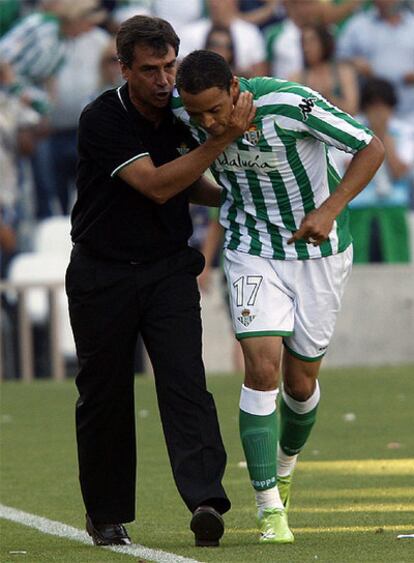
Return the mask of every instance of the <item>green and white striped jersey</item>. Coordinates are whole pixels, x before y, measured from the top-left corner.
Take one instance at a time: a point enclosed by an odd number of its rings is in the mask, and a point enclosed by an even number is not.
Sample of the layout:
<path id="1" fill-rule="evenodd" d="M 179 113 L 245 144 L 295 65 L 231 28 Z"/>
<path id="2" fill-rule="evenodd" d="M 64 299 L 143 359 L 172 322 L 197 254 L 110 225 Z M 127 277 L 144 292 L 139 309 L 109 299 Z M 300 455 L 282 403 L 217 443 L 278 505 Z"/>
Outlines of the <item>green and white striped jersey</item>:
<path id="1" fill-rule="evenodd" d="M 251 79 L 240 78 L 240 90 L 252 92 L 257 110 L 255 118 L 248 131 L 229 146 L 210 167 L 215 179 L 223 189 L 220 222 L 225 229 L 225 247 L 254 255 L 281 260 L 317 258 L 342 252 L 352 241 L 348 226 L 348 213 L 346 209 L 335 221 L 328 240 L 316 247 L 300 241 L 288 246 L 287 241 L 298 228 L 304 215 L 321 205 L 340 182 L 340 177 L 329 151 L 329 145 L 353 154 L 365 147 L 372 140 L 373 134 L 350 116 L 327 102 L 321 95 L 309 88 L 295 83 L 271 78 L 260 77 Z M 190 127 L 193 135 L 200 144 L 206 140 L 208 134 L 191 120 L 175 89 L 172 100 L 172 108 L 175 115 Z"/>

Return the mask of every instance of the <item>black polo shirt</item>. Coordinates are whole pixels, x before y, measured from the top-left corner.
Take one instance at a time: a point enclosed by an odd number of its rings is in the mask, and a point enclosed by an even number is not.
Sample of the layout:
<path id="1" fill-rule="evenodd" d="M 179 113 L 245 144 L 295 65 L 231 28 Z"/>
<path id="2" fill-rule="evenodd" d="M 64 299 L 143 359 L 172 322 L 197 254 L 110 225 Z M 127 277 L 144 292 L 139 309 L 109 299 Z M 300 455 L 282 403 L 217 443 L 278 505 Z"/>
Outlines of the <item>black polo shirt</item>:
<path id="1" fill-rule="evenodd" d="M 98 256 L 116 260 L 137 261 L 154 261 L 173 254 L 186 247 L 192 232 L 191 220 L 189 215 L 187 191 L 182 192 L 162 205 L 158 205 L 130 186 L 117 176 L 117 172 L 130 162 L 149 155 L 157 167 L 176 158 L 194 146 L 194 142 L 184 126 L 174 118 L 170 110 L 166 108 L 165 117 L 157 128 L 140 114 L 130 101 L 126 84 L 120 88 L 105 92 L 85 108 L 80 117 L 78 136 L 78 148 L 79 158 L 77 180 L 78 197 L 72 213 L 72 240 Z"/>

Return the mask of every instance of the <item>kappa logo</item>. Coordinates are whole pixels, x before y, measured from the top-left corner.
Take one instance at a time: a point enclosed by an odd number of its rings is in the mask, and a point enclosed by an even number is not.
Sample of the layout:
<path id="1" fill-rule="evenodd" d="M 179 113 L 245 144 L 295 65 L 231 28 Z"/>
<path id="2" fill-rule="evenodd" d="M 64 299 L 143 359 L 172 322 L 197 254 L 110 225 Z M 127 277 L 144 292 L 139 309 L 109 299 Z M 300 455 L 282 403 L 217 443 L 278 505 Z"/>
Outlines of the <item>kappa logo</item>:
<path id="1" fill-rule="evenodd" d="M 302 98 L 302 103 L 298 104 L 301 111 L 303 119 L 305 122 L 308 118 L 308 114 L 310 114 L 315 105 L 316 98 L 311 97 L 309 98 Z"/>
<path id="2" fill-rule="evenodd" d="M 238 321 L 244 326 L 246 327 L 255 319 L 255 315 L 252 315 L 250 310 L 248 309 L 243 309 L 241 313 L 241 316 L 237 317 Z"/>

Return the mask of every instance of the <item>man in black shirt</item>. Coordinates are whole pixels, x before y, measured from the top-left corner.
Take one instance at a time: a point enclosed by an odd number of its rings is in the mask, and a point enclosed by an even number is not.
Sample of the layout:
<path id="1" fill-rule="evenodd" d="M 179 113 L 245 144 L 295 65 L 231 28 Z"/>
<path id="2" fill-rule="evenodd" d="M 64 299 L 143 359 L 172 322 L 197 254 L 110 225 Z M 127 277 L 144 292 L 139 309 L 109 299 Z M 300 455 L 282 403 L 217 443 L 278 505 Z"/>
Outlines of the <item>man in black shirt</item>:
<path id="1" fill-rule="evenodd" d="M 195 147 L 187 131 L 175 121 L 168 107 L 174 80 L 179 40 L 169 24 L 157 18 L 135 16 L 122 24 L 117 36 L 117 48 L 126 85 L 103 94 L 83 110 L 79 125 L 78 198 L 72 214 L 74 247 L 66 279 L 70 314 L 80 367 L 76 382 L 79 393 L 76 409 L 77 438 L 81 488 L 87 512 L 86 528 L 96 545 L 127 544 L 131 541 L 123 525 L 135 519 L 136 449 L 134 407 L 134 351 L 138 333 L 142 336 L 153 366 L 160 413 L 175 482 L 184 502 L 192 513 L 191 527 L 197 545 L 218 545 L 224 529 L 221 515 L 231 507 L 221 483 L 226 457 L 220 434 L 214 400 L 207 390 L 201 354 L 201 327 L 199 297 L 196 278 L 203 268 L 203 256 L 186 244 L 192 231 L 188 207 L 189 201 L 207 205 L 219 205 L 220 190 L 201 177 L 203 172 L 231 141 L 243 133 L 254 114 L 251 97 L 242 95 L 233 112 L 231 123 L 223 134 Z"/>

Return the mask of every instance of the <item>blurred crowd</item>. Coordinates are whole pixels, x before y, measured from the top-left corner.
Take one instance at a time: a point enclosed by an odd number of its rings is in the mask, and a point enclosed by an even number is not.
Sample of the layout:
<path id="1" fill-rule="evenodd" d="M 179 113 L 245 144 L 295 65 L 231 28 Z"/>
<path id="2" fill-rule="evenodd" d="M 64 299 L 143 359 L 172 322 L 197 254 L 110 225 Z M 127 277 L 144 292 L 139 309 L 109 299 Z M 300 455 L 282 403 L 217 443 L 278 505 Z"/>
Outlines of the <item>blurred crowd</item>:
<path id="1" fill-rule="evenodd" d="M 236 74 L 245 76 L 266 75 L 299 82 L 316 90 L 337 107 L 361 119 L 383 140 L 387 151 L 386 161 L 374 181 L 351 205 L 351 220 L 356 240 L 355 262 L 406 262 L 410 260 L 410 229 L 408 216 L 412 198 L 414 155 L 414 2 L 410 0 L 73 0 L 1 0 L 0 7 L 0 140 L 1 190 L 0 211 L 1 276 L 6 277 L 9 263 L 16 252 L 30 250 L 36 223 L 54 215 L 69 215 L 75 196 L 77 122 L 82 108 L 102 91 L 122 84 L 114 37 L 121 22 L 134 14 L 152 14 L 171 21 L 181 38 L 180 57 L 199 47 L 217 51 L 227 59 Z M 192 243 L 202 248 L 213 229 L 208 226 L 218 220 L 204 209 L 194 209 L 195 232 Z M 346 158 L 340 153 L 335 158 L 341 172 L 347 166 Z"/>

